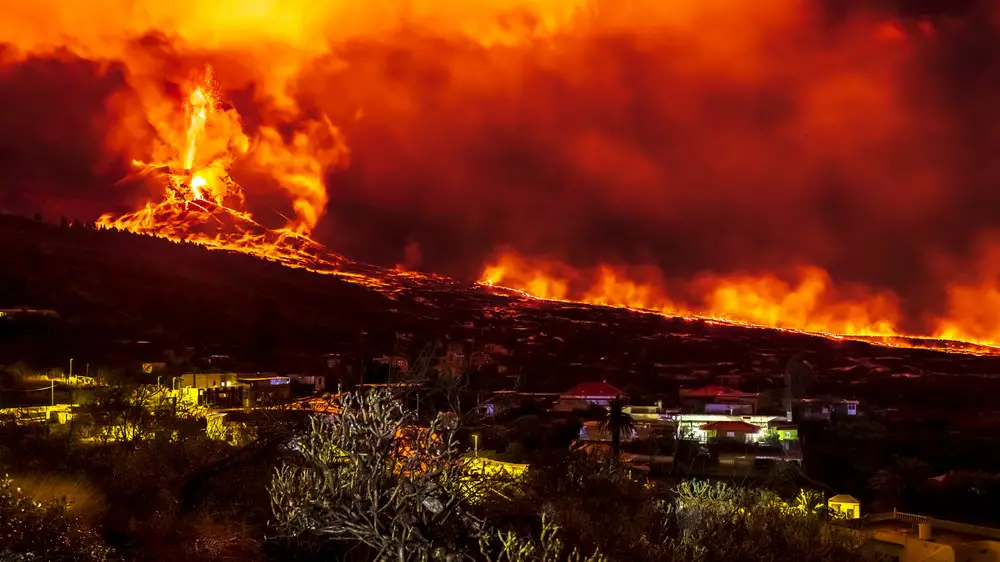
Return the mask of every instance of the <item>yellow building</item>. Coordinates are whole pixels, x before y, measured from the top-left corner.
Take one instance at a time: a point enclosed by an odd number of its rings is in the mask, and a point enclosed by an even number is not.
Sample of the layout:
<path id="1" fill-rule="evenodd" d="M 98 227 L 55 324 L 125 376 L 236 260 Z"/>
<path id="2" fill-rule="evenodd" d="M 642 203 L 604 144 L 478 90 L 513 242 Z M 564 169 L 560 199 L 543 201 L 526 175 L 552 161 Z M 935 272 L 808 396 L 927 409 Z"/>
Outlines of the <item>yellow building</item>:
<path id="1" fill-rule="evenodd" d="M 828 505 L 831 510 L 843 514 L 849 519 L 856 519 L 860 517 L 860 502 L 852 496 L 844 494 L 840 494 L 828 499 Z"/>

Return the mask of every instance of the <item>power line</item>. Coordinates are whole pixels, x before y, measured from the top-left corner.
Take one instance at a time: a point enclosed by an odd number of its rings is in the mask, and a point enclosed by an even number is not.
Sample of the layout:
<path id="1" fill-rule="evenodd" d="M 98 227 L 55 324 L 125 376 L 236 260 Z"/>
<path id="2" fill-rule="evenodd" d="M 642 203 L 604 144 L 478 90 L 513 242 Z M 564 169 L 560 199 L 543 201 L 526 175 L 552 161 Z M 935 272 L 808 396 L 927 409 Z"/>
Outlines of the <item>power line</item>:
<path id="1" fill-rule="evenodd" d="M 3 392 L 36 392 L 46 390 L 50 390 L 51 394 L 50 402 L 53 407 L 55 404 L 54 397 L 55 381 L 53 380 L 49 386 L 36 389 L 0 389 L 0 395 Z"/>
<path id="2" fill-rule="evenodd" d="M 45 390 L 51 390 L 55 385 L 55 381 L 51 385 L 35 389 L 28 389 L 6 388 L 0 388 L 0 392 L 35 392 Z"/>

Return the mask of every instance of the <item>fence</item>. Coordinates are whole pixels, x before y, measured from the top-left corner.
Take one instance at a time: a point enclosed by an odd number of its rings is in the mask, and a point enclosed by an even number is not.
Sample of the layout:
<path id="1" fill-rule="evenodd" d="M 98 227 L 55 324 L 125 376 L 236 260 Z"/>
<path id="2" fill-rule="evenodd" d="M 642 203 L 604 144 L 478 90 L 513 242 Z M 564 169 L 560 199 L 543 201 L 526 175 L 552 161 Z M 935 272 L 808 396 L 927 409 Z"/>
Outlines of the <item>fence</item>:
<path id="1" fill-rule="evenodd" d="M 843 521 L 842 524 L 851 528 L 860 529 L 871 524 L 887 521 L 895 521 L 915 526 L 924 523 L 930 523 L 932 528 L 943 530 L 1000 541 L 1000 529 L 968 524 L 901 512 L 894 511 L 884 513 L 870 514 L 857 519 Z"/>

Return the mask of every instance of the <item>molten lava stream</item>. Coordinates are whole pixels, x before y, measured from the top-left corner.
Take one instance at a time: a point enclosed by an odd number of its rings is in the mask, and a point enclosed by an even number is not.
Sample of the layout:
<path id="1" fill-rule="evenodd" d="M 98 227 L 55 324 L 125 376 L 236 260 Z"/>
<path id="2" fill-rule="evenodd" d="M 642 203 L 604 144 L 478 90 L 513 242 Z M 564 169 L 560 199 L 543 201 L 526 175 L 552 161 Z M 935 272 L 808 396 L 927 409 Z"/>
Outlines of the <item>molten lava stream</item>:
<path id="1" fill-rule="evenodd" d="M 868 293 L 858 300 L 837 299 L 831 281 L 825 271 L 812 267 L 801 268 L 799 283 L 791 285 L 771 275 L 752 277 L 730 277 L 704 275 L 689 283 L 688 292 L 701 295 L 695 305 L 668 299 L 662 283 L 639 283 L 612 266 L 601 266 L 593 272 L 584 273 L 560 263 L 528 259 L 508 250 L 500 254 L 495 263 L 484 268 L 479 284 L 495 290 L 511 291 L 526 298 L 624 308 L 638 312 L 749 327 L 770 329 L 821 336 L 834 339 L 853 339 L 895 347 L 912 347 L 991 354 L 1000 353 L 994 341 L 968 341 L 947 337 L 947 331 L 935 337 L 904 334 L 896 328 L 900 315 L 894 297 L 887 293 Z M 580 286 L 590 287 L 585 292 L 571 289 Z"/>

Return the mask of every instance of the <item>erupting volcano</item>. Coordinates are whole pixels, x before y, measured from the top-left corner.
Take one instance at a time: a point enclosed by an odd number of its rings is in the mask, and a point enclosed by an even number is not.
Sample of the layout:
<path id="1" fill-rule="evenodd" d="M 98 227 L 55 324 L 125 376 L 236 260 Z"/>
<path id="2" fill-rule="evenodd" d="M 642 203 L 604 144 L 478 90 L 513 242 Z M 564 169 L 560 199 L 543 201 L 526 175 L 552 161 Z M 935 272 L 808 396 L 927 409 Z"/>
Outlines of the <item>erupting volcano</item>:
<path id="1" fill-rule="evenodd" d="M 218 209 L 236 215 L 247 221 L 251 220 L 250 216 L 238 210 L 244 202 L 243 190 L 231 177 L 229 171 L 233 158 L 246 153 L 250 144 L 239 125 L 239 118 L 232 109 L 224 110 L 219 107 L 212 81 L 211 69 L 207 69 L 203 83 L 192 88 L 186 105 L 186 126 L 183 136 L 183 146 L 177 147 L 177 153 L 166 161 L 150 163 L 134 161 L 137 170 L 135 177 L 142 178 L 151 177 L 164 184 L 164 200 L 156 205 L 148 204 L 141 210 L 116 218 L 108 214 L 98 218 L 98 226 L 116 228 L 139 232 L 149 231 L 182 238 L 190 236 L 185 232 L 198 219 L 187 215 L 202 213 L 212 216 L 212 210 Z M 203 154 L 210 116 L 213 121 L 224 119 L 236 125 L 231 131 L 235 135 L 226 140 L 225 150 L 215 154 Z"/>
<path id="2" fill-rule="evenodd" d="M 285 228 L 269 229 L 257 223 L 244 208 L 245 193 L 229 172 L 235 161 L 249 155 L 251 143 L 234 108 L 221 102 L 210 66 L 199 79 L 189 85 L 181 134 L 167 127 L 162 136 L 179 144 L 164 147 L 165 161 L 133 163 L 138 171 L 124 181 L 137 179 L 163 185 L 163 200 L 122 216 L 102 215 L 96 225 L 196 243 L 212 248 L 241 252 L 322 273 L 343 275 L 348 280 L 394 293 L 406 285 L 430 280 L 440 283 L 445 279 L 424 274 L 362 266 L 328 250 L 308 236 L 309 226 L 291 220 Z M 528 298 L 610 306 L 691 319 L 719 321 L 738 325 L 792 330 L 832 337 L 866 338 L 888 344 L 969 350 L 967 346 L 938 341 L 929 342 L 899 333 L 894 326 L 898 315 L 892 295 L 869 295 L 859 300 L 828 296 L 833 291 L 828 274 L 818 268 L 801 268 L 801 281 L 793 287 L 775 277 L 743 278 L 702 277 L 689 283 L 704 297 L 699 306 L 674 302 L 664 294 L 665 281 L 638 282 L 612 266 L 604 265 L 585 275 L 564 264 L 529 261 L 508 250 L 484 270 L 478 285 Z M 596 279 L 584 293 L 572 292 L 582 279 Z"/>
<path id="3" fill-rule="evenodd" d="M 989 346 L 1000 342 L 1000 225 L 995 220 L 1000 114 L 995 103 L 1000 45 L 996 4 L 983 0 L 960 9 L 918 5 L 846 7 L 840 2 L 733 3 L 708 1 L 488 0 L 471 5 L 440 0 L 366 5 L 254 2 L 247 6 L 108 0 L 98 19 L 89 3 L 27 4 L 0 24 L 10 45 L 0 50 L 0 100 L 23 111 L 0 118 L 0 208 L 20 213 L 95 218 L 97 225 L 244 253 L 347 279 L 390 295 L 415 288 L 488 291 L 517 298 L 576 302 L 889 343 L 951 347 L 954 339 Z"/>
<path id="4" fill-rule="evenodd" d="M 183 128 L 173 128 L 169 120 L 162 125 L 161 138 L 169 139 L 159 152 L 165 160 L 150 163 L 133 161 L 137 171 L 124 181 L 137 179 L 163 185 L 163 200 L 149 203 L 139 210 L 116 217 L 111 214 L 102 215 L 95 223 L 100 227 L 154 235 L 177 241 L 189 241 L 217 249 L 237 251 L 280 262 L 290 266 L 307 268 L 328 273 L 338 273 L 349 264 L 344 258 L 327 250 L 308 237 L 308 231 L 316 224 L 312 210 L 303 205 L 305 218 L 290 219 L 284 228 L 269 229 L 257 223 L 244 208 L 245 196 L 242 187 L 230 176 L 230 168 L 235 160 L 246 156 L 250 148 L 250 140 L 244 132 L 240 117 L 234 108 L 221 102 L 211 66 L 200 79 L 190 84 L 184 111 Z M 321 181 L 323 165 L 318 159 L 306 156 L 305 172 L 287 174 L 286 182 L 313 184 Z M 256 150 L 275 150 L 264 135 L 254 143 Z M 286 151 L 282 158 L 295 164 L 294 156 Z M 295 141 L 304 144 L 299 136 Z"/>

